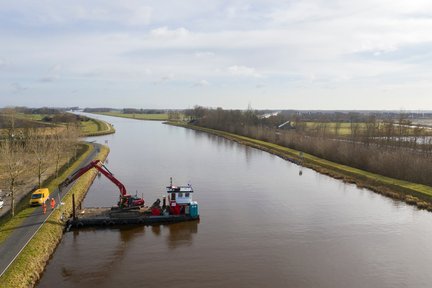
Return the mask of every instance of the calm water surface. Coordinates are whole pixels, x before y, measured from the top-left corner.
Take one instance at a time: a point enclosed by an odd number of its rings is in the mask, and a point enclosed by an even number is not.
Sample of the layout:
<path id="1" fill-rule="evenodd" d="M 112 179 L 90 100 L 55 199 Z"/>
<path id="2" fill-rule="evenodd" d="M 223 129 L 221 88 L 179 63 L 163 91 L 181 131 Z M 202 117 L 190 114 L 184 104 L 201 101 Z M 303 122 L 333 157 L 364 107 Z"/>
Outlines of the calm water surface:
<path id="1" fill-rule="evenodd" d="M 199 223 L 194 222 L 163 226 L 110 229 L 91 229 L 67 233 L 50 261 L 37 287 L 288 287 L 431 287 L 432 279 L 430 268 L 432 261 L 432 214 L 417 209 L 306 169 L 299 177 L 299 167 L 270 154 L 234 143 L 218 137 L 186 129 L 164 125 L 159 122 L 140 121 L 99 116 L 115 125 L 117 134 L 90 139 L 102 143 L 107 142 L 111 150 L 107 166 L 125 185 L 130 193 L 143 194 L 148 205 L 163 194 L 171 176 L 178 185 L 191 183 L 195 190 L 194 199 L 199 202 L 201 219 Z M 97 178 L 83 203 L 85 207 L 112 206 L 118 199 L 118 189 L 104 178 Z"/>

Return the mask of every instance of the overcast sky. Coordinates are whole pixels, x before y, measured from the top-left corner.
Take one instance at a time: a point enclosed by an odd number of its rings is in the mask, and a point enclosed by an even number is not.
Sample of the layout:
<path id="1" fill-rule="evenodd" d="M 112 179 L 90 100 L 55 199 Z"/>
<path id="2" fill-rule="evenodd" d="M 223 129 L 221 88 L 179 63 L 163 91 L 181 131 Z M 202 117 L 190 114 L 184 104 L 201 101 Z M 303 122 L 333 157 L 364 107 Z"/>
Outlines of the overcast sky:
<path id="1" fill-rule="evenodd" d="M 164 108 L 187 108 L 196 105 L 229 108 L 247 108 L 249 104 L 254 108 L 295 109 L 388 109 L 405 110 L 432 109 L 432 0 L 389 0 L 231 1 L 128 1 L 124 0 L 72 1 L 0 1 L 0 106 L 22 105 L 34 107 L 51 106 Z"/>

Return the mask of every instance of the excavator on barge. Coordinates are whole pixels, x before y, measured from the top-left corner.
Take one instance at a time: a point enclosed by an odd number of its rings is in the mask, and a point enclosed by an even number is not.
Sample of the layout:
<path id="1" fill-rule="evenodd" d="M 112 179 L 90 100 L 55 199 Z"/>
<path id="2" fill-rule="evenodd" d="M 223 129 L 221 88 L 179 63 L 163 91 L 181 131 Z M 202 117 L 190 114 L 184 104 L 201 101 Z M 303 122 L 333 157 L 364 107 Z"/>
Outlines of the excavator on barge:
<path id="1" fill-rule="evenodd" d="M 100 226 L 125 225 L 150 225 L 157 224 L 199 220 L 198 202 L 192 200 L 193 189 L 191 185 L 183 186 L 174 186 L 171 177 L 170 186 L 166 187 L 167 196 L 163 196 L 162 201 L 158 198 L 150 207 L 144 206 L 144 199 L 128 194 L 126 188 L 100 160 L 93 160 L 92 162 L 78 170 L 59 185 L 59 190 L 71 184 L 91 169 L 95 168 L 117 186 L 120 192 L 120 196 L 118 206 L 110 207 L 84 208 L 75 214 L 75 206 L 73 203 L 73 217 L 69 219 L 67 225 L 68 229 L 73 228 Z"/>
<path id="2" fill-rule="evenodd" d="M 59 184 L 59 189 L 60 191 L 65 187 L 69 185 L 75 181 L 83 175 L 88 171 L 93 168 L 97 169 L 98 171 L 106 177 L 112 182 L 119 188 L 120 195 L 118 205 L 119 209 L 131 209 L 143 207 L 145 202 L 143 198 L 139 198 L 139 197 L 128 194 L 126 188 L 114 175 L 100 160 L 93 160 L 87 165 L 76 171 L 76 172 Z"/>

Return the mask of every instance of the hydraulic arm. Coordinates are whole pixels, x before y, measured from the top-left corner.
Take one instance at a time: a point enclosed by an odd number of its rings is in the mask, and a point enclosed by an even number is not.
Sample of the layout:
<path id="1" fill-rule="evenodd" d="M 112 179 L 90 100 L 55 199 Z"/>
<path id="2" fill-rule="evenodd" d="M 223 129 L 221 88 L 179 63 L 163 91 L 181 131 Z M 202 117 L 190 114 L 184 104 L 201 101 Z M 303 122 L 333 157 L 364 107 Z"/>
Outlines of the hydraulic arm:
<path id="1" fill-rule="evenodd" d="M 61 191 L 62 189 L 78 179 L 88 171 L 93 168 L 97 169 L 101 173 L 106 177 L 118 187 L 120 192 L 120 200 L 118 204 L 120 208 L 140 206 L 144 205 L 144 199 L 136 197 L 133 197 L 129 194 L 127 194 L 127 191 L 124 185 L 116 178 L 114 176 L 103 163 L 99 160 L 93 160 L 92 162 L 73 173 L 72 175 L 59 184 L 59 190 Z"/>

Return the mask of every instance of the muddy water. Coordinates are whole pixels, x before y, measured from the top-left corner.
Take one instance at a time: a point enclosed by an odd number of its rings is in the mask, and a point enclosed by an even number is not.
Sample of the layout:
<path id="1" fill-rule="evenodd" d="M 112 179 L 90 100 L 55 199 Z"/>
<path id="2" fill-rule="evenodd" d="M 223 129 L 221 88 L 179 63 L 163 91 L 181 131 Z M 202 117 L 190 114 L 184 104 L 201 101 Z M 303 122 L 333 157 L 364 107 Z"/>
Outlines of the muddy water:
<path id="1" fill-rule="evenodd" d="M 309 287 L 429 287 L 432 280 L 430 265 L 432 258 L 432 214 L 316 173 L 305 168 L 299 177 L 299 167 L 267 153 L 240 145 L 214 136 L 181 128 L 167 126 L 157 122 L 148 122 L 100 116 L 115 125 L 117 134 L 95 138 L 100 143 L 107 142 L 111 149 L 107 166 L 125 185 L 131 193 L 143 194 L 148 204 L 163 194 L 171 176 L 177 184 L 191 183 L 195 190 L 195 198 L 200 204 L 201 221 L 174 225 L 117 229 L 92 229 L 66 233 L 37 287 Z M 117 201 L 118 193 L 117 188 L 105 179 L 99 178 L 92 187 L 83 206 L 110 206 Z"/>

